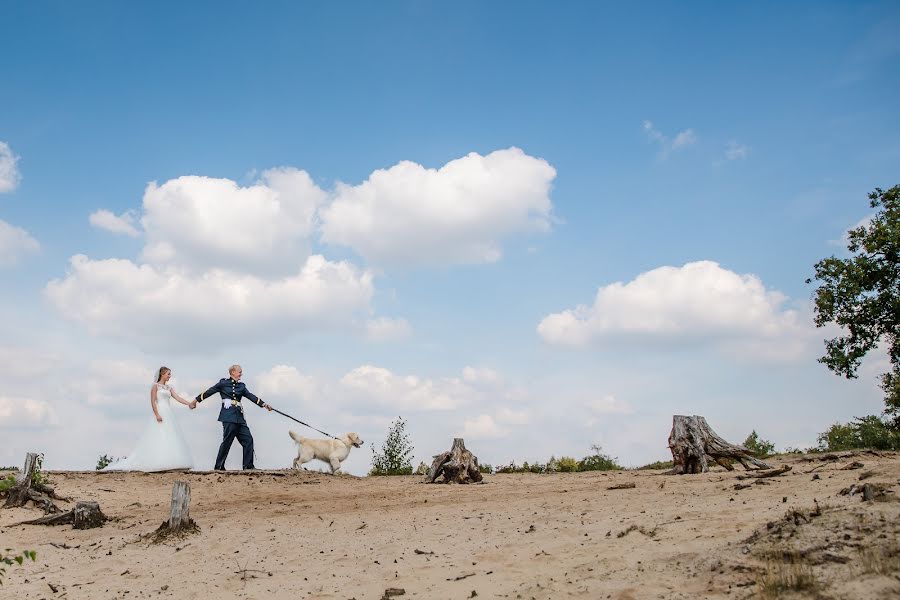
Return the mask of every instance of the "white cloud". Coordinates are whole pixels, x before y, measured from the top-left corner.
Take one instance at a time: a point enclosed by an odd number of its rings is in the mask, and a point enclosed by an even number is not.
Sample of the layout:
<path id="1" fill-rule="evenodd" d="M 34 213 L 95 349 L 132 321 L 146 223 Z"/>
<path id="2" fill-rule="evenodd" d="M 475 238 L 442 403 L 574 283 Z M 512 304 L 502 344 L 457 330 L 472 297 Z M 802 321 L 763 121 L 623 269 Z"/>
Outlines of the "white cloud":
<path id="1" fill-rule="evenodd" d="M 12 266 L 16 264 L 26 255 L 36 253 L 40 248 L 40 244 L 24 230 L 9 224 L 7 222 L 0 220 L 0 268 Z"/>
<path id="2" fill-rule="evenodd" d="M 618 399 L 613 395 L 608 395 L 593 398 L 585 404 L 594 414 L 630 414 L 634 412 L 633 408 L 626 402 Z"/>
<path id="3" fill-rule="evenodd" d="M 666 159 L 671 152 L 685 148 L 692 145 L 697 142 L 697 137 L 693 129 L 688 128 L 677 133 L 673 139 L 671 139 L 656 128 L 651 121 L 645 120 L 642 124 L 643 129 L 650 140 L 658 144 L 660 148 L 660 158 Z"/>
<path id="4" fill-rule="evenodd" d="M 501 375 L 492 369 L 486 368 L 478 368 L 467 366 L 463 370 L 463 378 L 467 383 L 478 384 L 498 385 L 504 382 Z"/>
<path id="5" fill-rule="evenodd" d="M 682 340 L 711 340 L 732 344 L 745 341 L 752 344 L 766 341 L 778 344 L 788 340 L 806 337 L 808 330 L 801 323 L 797 311 L 783 308 L 787 297 L 776 291 L 767 290 L 759 278 L 752 274 L 740 275 L 723 268 L 711 261 L 687 263 L 682 267 L 661 267 L 642 274 L 629 283 L 618 282 L 599 288 L 592 307 L 584 305 L 545 317 L 538 326 L 538 333 L 547 343 L 571 346 L 587 346 L 612 338 L 668 338 Z"/>
<path id="6" fill-rule="evenodd" d="M 31 398 L 0 396 L 0 428 L 39 427 L 53 426 L 59 423 L 56 412 L 50 404 L 44 401 Z"/>
<path id="7" fill-rule="evenodd" d="M 128 211 L 118 216 L 104 208 L 93 213 L 89 217 L 89 223 L 93 226 L 114 233 L 127 235 L 131 237 L 137 237 L 141 234 L 134 226 L 135 217 L 133 211 Z"/>
<path id="8" fill-rule="evenodd" d="M 70 268 L 65 278 L 49 281 L 44 294 L 62 315 L 86 326 L 92 333 L 128 340 L 143 348 L 163 349 L 185 353 L 205 352 L 211 346 L 226 342 L 230 344 L 267 340 L 283 340 L 293 333 L 315 330 L 341 328 L 367 310 L 373 291 L 371 275 L 345 262 L 330 262 L 319 256 L 310 256 L 297 274 L 273 280 L 216 269 L 195 276 L 183 269 L 140 265 L 121 259 L 93 260 L 80 254 L 70 259 Z"/>
<path id="9" fill-rule="evenodd" d="M 8 193 L 13 191 L 19 184 L 21 177 L 17 164 L 19 157 L 14 154 L 7 143 L 0 141 L 0 193 Z"/>
<path id="10" fill-rule="evenodd" d="M 412 328 L 406 319 L 400 318 L 394 318 L 382 317 L 367 321 L 366 326 L 366 336 L 370 341 L 377 342 L 383 342 L 400 340 L 408 338 L 412 333 Z"/>
<path id="11" fill-rule="evenodd" d="M 394 410 L 418 410 L 423 411 L 455 409 L 469 402 L 474 394 L 473 390 L 458 379 L 450 378 L 435 380 L 409 375 L 405 376 L 397 375 L 387 369 L 370 365 L 363 365 L 346 374 L 340 381 L 345 390 L 354 393 L 362 403 L 374 402 L 382 407 Z"/>
<path id="12" fill-rule="evenodd" d="M 0 365 L 3 365 L 5 377 L 27 380 L 42 376 L 46 374 L 62 362 L 62 358 L 57 354 L 33 348 L 18 346 L 0 346 Z"/>
<path id="13" fill-rule="evenodd" d="M 552 222 L 552 205 L 549 194 L 557 171 L 545 160 L 529 156 L 516 147 L 481 156 L 477 152 L 449 162 L 439 169 L 428 169 L 411 161 L 403 161 L 388 169 L 374 171 L 365 182 L 355 186 L 338 184 L 333 202 L 320 210 L 323 242 L 351 247 L 370 262 L 381 265 L 404 265 L 408 266 L 485 263 L 498 261 L 502 254 L 501 241 L 512 234 L 550 230 Z"/>
<path id="14" fill-rule="evenodd" d="M 310 237 L 314 230 L 316 209 L 325 199 L 326 193 L 317 186 L 305 171 L 289 168 L 266 170 L 255 184 L 243 188 L 232 180 L 195 176 L 182 176 L 159 185 L 150 182 L 144 193 L 142 222 L 147 241 L 142 254 L 146 261 L 157 266 L 181 266 L 196 272 L 212 268 L 283 274 L 294 272 L 310 254 Z"/>
<path id="15" fill-rule="evenodd" d="M 505 407 L 501 407 L 496 414 L 496 420 L 501 423 L 513 425 L 528 425 L 531 421 L 531 411 L 527 409 L 516 410 Z"/>
<path id="16" fill-rule="evenodd" d="M 507 436 L 509 432 L 497 424 L 493 417 L 485 414 L 481 414 L 475 418 L 465 420 L 463 429 L 459 437 L 476 440 L 498 439 Z"/>
<path id="17" fill-rule="evenodd" d="M 730 161 L 746 159 L 749 154 L 749 147 L 736 141 L 732 140 L 726 146 L 724 158 L 728 161 Z"/>
<path id="18" fill-rule="evenodd" d="M 286 365 L 276 365 L 269 370 L 260 374 L 257 378 L 258 384 L 258 396 L 263 397 L 271 396 L 277 398 L 299 398 L 305 400 L 316 400 L 321 394 L 321 387 L 314 377 L 301 374 L 295 367 Z"/>

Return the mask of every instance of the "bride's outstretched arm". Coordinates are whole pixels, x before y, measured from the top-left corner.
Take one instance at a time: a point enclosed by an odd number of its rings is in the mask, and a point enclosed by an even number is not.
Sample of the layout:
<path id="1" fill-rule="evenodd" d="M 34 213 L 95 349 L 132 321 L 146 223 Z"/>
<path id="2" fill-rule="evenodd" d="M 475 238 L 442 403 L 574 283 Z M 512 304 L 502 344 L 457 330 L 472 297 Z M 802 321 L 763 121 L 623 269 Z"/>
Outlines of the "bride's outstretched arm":
<path id="1" fill-rule="evenodd" d="M 157 386 L 158 385 L 154 384 L 151 389 L 151 406 L 157 422 L 162 422 L 163 420 L 158 411 L 157 406 Z"/>
<path id="2" fill-rule="evenodd" d="M 175 388 L 170 388 L 171 393 L 172 395 L 178 402 L 183 404 L 189 407 L 191 403 L 179 395 L 174 389 Z"/>

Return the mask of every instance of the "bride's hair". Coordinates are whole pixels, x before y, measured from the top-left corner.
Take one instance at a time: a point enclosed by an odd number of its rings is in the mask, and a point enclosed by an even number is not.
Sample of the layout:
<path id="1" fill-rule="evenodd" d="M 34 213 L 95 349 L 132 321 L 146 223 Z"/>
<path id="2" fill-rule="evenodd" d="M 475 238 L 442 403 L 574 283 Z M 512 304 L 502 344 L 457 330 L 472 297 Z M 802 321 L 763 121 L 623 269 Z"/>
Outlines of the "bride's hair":
<path id="1" fill-rule="evenodd" d="M 168 372 L 172 370 L 165 366 L 161 366 L 158 371 L 156 377 L 155 382 L 157 383 L 161 380 L 162 376 L 165 372 Z"/>

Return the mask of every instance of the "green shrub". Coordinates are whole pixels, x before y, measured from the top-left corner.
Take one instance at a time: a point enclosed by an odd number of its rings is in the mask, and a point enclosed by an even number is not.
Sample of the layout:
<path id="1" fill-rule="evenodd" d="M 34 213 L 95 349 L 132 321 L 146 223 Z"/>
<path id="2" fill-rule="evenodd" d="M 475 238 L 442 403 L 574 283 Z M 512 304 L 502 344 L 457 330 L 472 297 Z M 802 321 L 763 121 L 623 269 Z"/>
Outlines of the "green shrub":
<path id="1" fill-rule="evenodd" d="M 99 457 L 96 465 L 95 470 L 100 471 L 109 465 L 117 460 L 117 458 L 113 456 L 108 456 L 104 454 Z"/>
<path id="2" fill-rule="evenodd" d="M 617 463 L 617 458 L 604 454 L 601 446 L 595 444 L 591 446 L 593 454 L 585 457 L 578 463 L 578 471 L 596 471 L 619 470 L 625 469 Z"/>
<path id="3" fill-rule="evenodd" d="M 673 468 L 674 464 L 672 460 L 668 460 L 666 461 L 658 461 L 644 465 L 640 467 L 637 467 L 637 470 L 660 470 L 669 469 Z"/>
<path id="4" fill-rule="evenodd" d="M 558 459 L 552 456 L 546 465 L 547 472 L 575 472 L 579 471 L 579 461 L 571 457 L 565 457 L 565 456 Z"/>
<path id="5" fill-rule="evenodd" d="M 405 431 L 406 422 L 399 416 L 391 425 L 386 439 L 382 446 L 381 452 L 376 453 L 374 446 L 372 450 L 373 454 L 372 465 L 368 475 L 380 476 L 389 475 L 409 475 L 413 473 L 411 458 L 414 449 Z"/>
<path id="6" fill-rule="evenodd" d="M 0 492 L 4 492 L 8 490 L 15 485 L 16 479 L 14 475 L 10 474 L 5 478 L 0 480 Z"/>
<path id="7" fill-rule="evenodd" d="M 483 474 L 492 474 L 494 470 L 492 466 L 490 464 L 484 463 L 479 463 L 479 472 Z"/>
<path id="8" fill-rule="evenodd" d="M 772 455 L 774 452 L 774 445 L 772 442 L 760 438 L 755 430 L 753 430 L 744 441 L 743 446 L 749 450 L 751 454 L 759 458 L 763 458 Z"/>
<path id="9" fill-rule="evenodd" d="M 900 430 L 887 423 L 875 414 L 863 417 L 856 417 L 852 422 L 844 424 L 836 423 L 817 437 L 818 450 L 828 452 L 867 448 L 879 450 L 900 450 Z"/>

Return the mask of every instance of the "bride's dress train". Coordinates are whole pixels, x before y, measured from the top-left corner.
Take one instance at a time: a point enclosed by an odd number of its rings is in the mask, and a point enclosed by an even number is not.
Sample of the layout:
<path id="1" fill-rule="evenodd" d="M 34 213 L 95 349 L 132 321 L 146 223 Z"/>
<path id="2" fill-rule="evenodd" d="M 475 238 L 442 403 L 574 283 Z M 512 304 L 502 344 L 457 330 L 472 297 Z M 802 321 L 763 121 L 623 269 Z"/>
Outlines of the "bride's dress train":
<path id="1" fill-rule="evenodd" d="M 104 470 L 127 471 L 161 471 L 177 469 L 193 469 L 193 462 L 189 448 L 175 418 L 170 390 L 161 385 L 157 385 L 157 410 L 164 421 L 158 422 L 153 414 L 151 419 L 130 455 L 107 466 Z"/>

